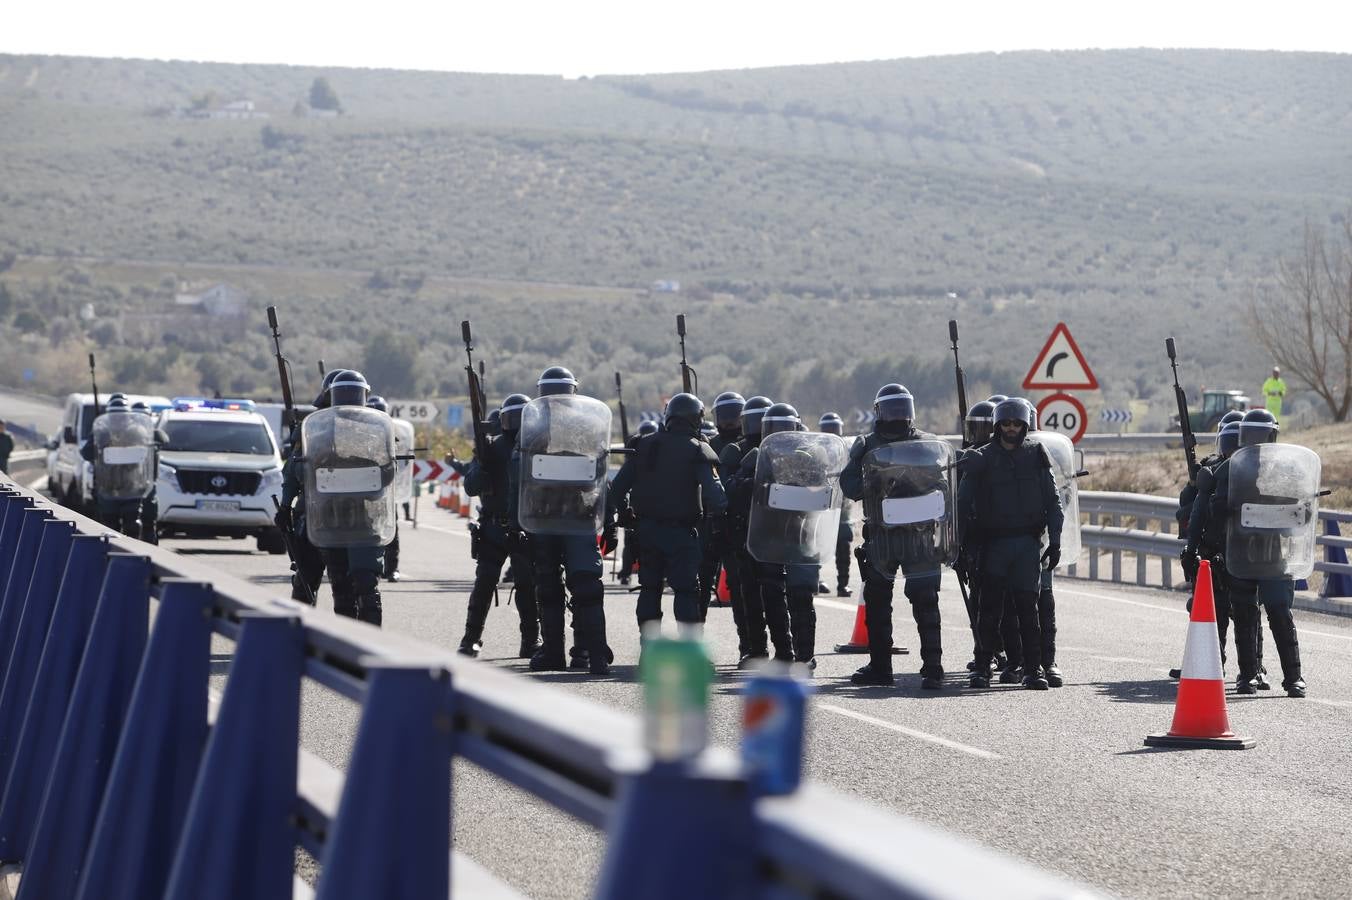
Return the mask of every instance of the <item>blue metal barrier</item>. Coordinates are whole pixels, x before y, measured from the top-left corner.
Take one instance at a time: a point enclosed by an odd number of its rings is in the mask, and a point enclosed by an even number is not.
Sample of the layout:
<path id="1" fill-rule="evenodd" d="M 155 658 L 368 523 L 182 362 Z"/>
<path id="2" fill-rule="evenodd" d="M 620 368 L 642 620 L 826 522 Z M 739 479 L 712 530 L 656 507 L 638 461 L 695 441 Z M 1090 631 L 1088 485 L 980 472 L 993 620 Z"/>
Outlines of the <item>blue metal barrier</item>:
<path id="1" fill-rule="evenodd" d="M 0 797 L 0 830 L 7 861 L 21 865 L 18 898 L 292 898 L 295 847 L 304 847 L 320 861 L 319 900 L 409 900 L 450 896 L 468 862 L 451 854 L 451 756 L 468 760 L 608 833 L 597 896 L 654 898 L 965 897 L 999 892 L 1005 900 L 1091 896 L 1082 887 L 810 783 L 786 797 L 755 798 L 733 754 L 714 747 L 688 765 L 654 764 L 643 751 L 636 720 L 529 679 L 360 623 L 323 616 L 192 560 L 121 536 L 0 479 L 0 560 L 15 559 L 5 586 L 0 626 L 12 619 L 13 640 L 0 644 L 10 721 L 23 728 L 0 731 L 0 752 L 14 767 L 51 756 L 22 789 L 11 774 Z M 361 722 L 345 779 L 297 747 L 300 688 L 305 678 L 362 704 Z M 212 633 L 237 642 L 225 692 L 213 718 L 206 691 Z M 498 886 L 487 879 L 471 895 L 491 897 Z M 148 623 L 151 601 L 158 602 L 153 633 Z"/>

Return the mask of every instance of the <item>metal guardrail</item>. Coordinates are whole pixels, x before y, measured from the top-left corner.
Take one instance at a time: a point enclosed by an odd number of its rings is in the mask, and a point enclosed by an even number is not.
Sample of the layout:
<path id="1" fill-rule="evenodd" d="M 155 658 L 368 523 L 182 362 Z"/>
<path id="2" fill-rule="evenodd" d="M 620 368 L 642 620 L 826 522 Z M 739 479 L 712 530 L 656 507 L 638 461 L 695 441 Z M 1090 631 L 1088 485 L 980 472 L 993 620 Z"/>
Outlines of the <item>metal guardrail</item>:
<path id="1" fill-rule="evenodd" d="M 12 452 L 9 461 L 9 476 L 18 479 L 43 469 L 46 463 L 47 451 L 39 449 Z"/>
<path id="2" fill-rule="evenodd" d="M 1177 535 L 1171 532 L 1176 522 L 1177 498 L 1118 492 L 1080 491 L 1080 512 L 1088 518 L 1081 526 L 1082 543 L 1090 550 L 1087 577 L 1092 580 L 1123 581 L 1123 553 L 1135 556 L 1135 583 L 1146 586 L 1149 581 L 1149 558 L 1159 559 L 1159 586 L 1173 588 L 1173 566 L 1178 563 L 1183 544 Z M 1317 537 L 1316 544 L 1324 548 L 1325 558 L 1315 563 L 1315 571 L 1326 574 L 1320 594 L 1323 598 L 1352 596 L 1352 568 L 1345 552 L 1352 547 L 1352 538 L 1341 537 L 1339 523 L 1352 522 L 1352 511 L 1319 510 L 1325 533 Z M 1102 580 L 1100 556 L 1106 552 L 1110 558 L 1110 577 Z M 1078 576 L 1078 566 L 1071 566 L 1067 574 Z M 1126 527 L 1125 520 L 1133 520 L 1134 527 Z"/>
<path id="3" fill-rule="evenodd" d="M 986 896 L 996 888 L 1005 898 L 1085 897 L 1090 892 L 1026 865 L 811 783 L 788 797 L 755 798 L 739 761 L 727 750 L 712 747 L 691 764 L 655 764 L 643 753 L 637 720 L 567 693 L 398 634 L 326 616 L 186 557 L 115 534 L 0 477 L 0 656 L 6 656 L 0 703 L 0 854 L 22 897 L 196 900 L 309 896 L 294 874 L 294 847 L 303 846 L 321 862 L 316 894 L 320 899 L 512 896 L 513 891 L 449 850 L 452 818 L 449 759 L 458 755 L 609 834 L 596 894 L 604 898 L 859 897 L 953 898 Z M 361 704 L 360 725 L 345 776 L 298 748 L 300 686 L 306 678 Z M 212 635 L 235 640 L 235 652 L 219 707 L 209 706 L 207 690 Z"/>

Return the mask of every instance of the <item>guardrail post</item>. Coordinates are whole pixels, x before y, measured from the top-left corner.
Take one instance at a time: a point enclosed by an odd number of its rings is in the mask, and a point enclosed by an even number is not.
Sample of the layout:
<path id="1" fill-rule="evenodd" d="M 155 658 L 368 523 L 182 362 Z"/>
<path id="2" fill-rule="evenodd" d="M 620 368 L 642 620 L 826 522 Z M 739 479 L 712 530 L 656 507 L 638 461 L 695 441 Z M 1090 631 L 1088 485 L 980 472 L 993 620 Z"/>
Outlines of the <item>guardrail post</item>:
<path id="1" fill-rule="evenodd" d="M 296 840 L 289 819 L 296 804 L 300 687 L 304 664 L 304 630 L 298 618 L 268 614 L 241 614 L 241 634 L 221 704 L 192 793 L 182 837 L 172 867 L 163 900 L 233 900 L 244 897 L 256 900 L 291 900 Z"/>
<path id="2" fill-rule="evenodd" d="M 1089 547 L 1089 580 L 1098 580 L 1099 576 L 1099 557 L 1100 553 L 1097 547 Z M 1088 512 L 1089 525 L 1098 525 L 1099 515 L 1095 512 Z"/>
<path id="3" fill-rule="evenodd" d="M 325 848 L 316 900 L 416 900 L 447 897 L 450 889 L 451 797 L 450 764 L 453 704 L 450 676 L 444 669 L 412 663 L 406 666 L 371 661 L 361 723 L 345 779 L 341 803 Z"/>
<path id="4" fill-rule="evenodd" d="M 1344 573 L 1326 573 L 1320 593 L 1320 597 L 1347 597 L 1352 596 L 1352 578 Z M 1325 561 L 1330 563 L 1347 564 L 1348 560 L 1346 552 L 1343 548 L 1338 546 L 1328 545 L 1325 549 Z M 1341 537 L 1338 522 L 1335 518 L 1327 518 L 1325 522 L 1325 536 Z"/>
<path id="5" fill-rule="evenodd" d="M 1137 584 L 1143 586 L 1146 584 L 1148 576 L 1148 560 L 1149 554 L 1143 550 L 1136 552 L 1137 571 L 1136 578 Z"/>
<path id="6" fill-rule="evenodd" d="M 27 715 L 38 667 L 50 624 L 59 588 L 69 555 L 75 524 L 62 520 L 49 520 L 43 523 L 41 542 L 26 596 L 19 611 L 12 637 L 3 645 L 11 648 L 3 687 L 0 694 L 0 783 L 7 783 L 19 748 L 17 738 Z M 0 832 L 0 861 L 16 861 L 22 859 L 24 846 L 14 840 L 15 834 Z"/>
<path id="7" fill-rule="evenodd" d="M 755 825 L 750 787 L 740 771 L 714 772 L 698 759 L 689 763 L 653 763 L 640 770 L 631 770 L 623 784 L 607 830 L 607 849 L 594 896 L 598 900 L 641 897 L 647 900 L 687 900 L 691 898 L 736 898 L 752 896 L 755 873 Z"/>
<path id="8" fill-rule="evenodd" d="M 108 555 L 107 570 L 46 788 L 25 861 L 21 890 L 25 897 L 69 897 L 74 894 L 147 639 L 151 566 L 148 558 L 114 552 Z"/>
<path id="9" fill-rule="evenodd" d="M 137 900 L 162 896 L 208 733 L 207 710 L 213 590 L 210 584 L 168 578 L 163 582 L 154 628 L 136 684 L 93 833 L 76 897 L 91 900 Z"/>
<path id="10" fill-rule="evenodd" d="M 21 854 L 26 851 L 41 800 L 41 791 L 46 785 L 84 649 L 107 562 L 107 541 L 99 536 L 73 535 L 67 560 L 20 731 L 0 806 L 0 855 Z"/>
<path id="11" fill-rule="evenodd" d="M 16 562 L 20 531 L 24 510 L 34 507 L 32 499 L 26 496 L 11 494 L 4 499 L 3 516 L 0 516 L 0 578 L 0 603 L 2 603 L 13 567 Z"/>
<path id="12" fill-rule="evenodd" d="M 44 523 L 52 519 L 51 512 L 40 508 L 32 507 L 22 511 L 19 537 L 10 574 L 3 599 L 0 603 L 0 685 L 4 676 L 14 644 L 14 637 L 34 572 Z"/>

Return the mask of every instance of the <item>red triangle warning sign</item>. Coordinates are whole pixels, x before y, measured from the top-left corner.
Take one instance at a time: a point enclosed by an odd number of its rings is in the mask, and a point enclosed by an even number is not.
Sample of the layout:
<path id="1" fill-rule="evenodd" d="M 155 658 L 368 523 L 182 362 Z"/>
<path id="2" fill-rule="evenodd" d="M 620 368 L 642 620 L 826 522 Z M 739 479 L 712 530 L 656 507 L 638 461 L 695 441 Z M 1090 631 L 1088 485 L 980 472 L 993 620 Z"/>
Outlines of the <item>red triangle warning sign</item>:
<path id="1" fill-rule="evenodd" d="M 1078 346 L 1064 323 L 1058 323 L 1022 383 L 1022 388 L 1055 390 L 1076 389 L 1098 389 L 1098 382 Z"/>

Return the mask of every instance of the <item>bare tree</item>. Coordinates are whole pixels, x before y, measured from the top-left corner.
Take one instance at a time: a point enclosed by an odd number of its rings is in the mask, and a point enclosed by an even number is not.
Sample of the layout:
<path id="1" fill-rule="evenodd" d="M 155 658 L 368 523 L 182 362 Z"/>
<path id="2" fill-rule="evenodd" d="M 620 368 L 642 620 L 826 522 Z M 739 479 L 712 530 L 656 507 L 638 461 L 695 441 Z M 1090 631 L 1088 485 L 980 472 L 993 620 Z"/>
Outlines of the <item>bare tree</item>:
<path id="1" fill-rule="evenodd" d="M 1250 302 L 1248 316 L 1252 331 L 1277 364 L 1320 396 L 1337 422 L 1346 421 L 1352 404 L 1352 212 L 1343 216 L 1340 226 L 1330 237 L 1323 227 L 1306 223 L 1303 248 L 1299 256 L 1279 259 L 1276 283 L 1259 288 Z"/>

